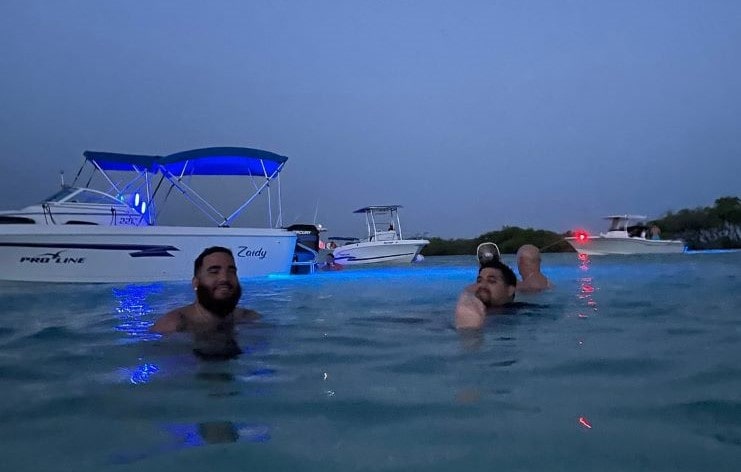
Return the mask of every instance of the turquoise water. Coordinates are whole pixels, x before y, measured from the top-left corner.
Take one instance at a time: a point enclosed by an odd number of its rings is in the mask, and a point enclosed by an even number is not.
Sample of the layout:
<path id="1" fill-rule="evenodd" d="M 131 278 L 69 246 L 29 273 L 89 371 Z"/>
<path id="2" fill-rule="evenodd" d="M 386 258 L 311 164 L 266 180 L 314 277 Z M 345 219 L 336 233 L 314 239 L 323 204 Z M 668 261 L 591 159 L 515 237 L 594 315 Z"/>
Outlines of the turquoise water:
<path id="1" fill-rule="evenodd" d="M 512 316 L 494 317 L 479 334 L 461 334 L 452 329 L 452 314 L 458 292 L 475 278 L 474 257 L 432 257 L 410 267 L 353 269 L 312 275 L 243 281 L 244 304 L 265 314 L 266 325 L 240 331 L 239 342 L 246 352 L 237 360 L 204 364 L 192 355 L 187 338 L 162 339 L 146 334 L 147 325 L 168 309 L 192 301 L 189 284 L 122 285 L 2 284 L 0 290 L 4 312 L 0 322 L 0 449 L 5 470 L 146 471 L 263 470 L 525 470 L 614 471 L 738 470 L 741 458 L 741 253 L 723 253 L 579 259 L 575 254 L 545 255 L 544 270 L 556 285 L 551 292 L 521 299 L 544 305 Z"/>

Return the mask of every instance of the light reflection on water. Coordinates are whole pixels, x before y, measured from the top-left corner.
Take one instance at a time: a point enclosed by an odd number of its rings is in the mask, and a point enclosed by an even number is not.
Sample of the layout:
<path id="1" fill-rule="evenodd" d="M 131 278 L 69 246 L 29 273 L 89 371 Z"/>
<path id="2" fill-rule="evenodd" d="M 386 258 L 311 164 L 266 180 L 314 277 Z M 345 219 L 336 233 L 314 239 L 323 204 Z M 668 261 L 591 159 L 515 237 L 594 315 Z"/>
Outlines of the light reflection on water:
<path id="1" fill-rule="evenodd" d="M 148 301 L 148 299 L 162 293 L 162 284 L 131 284 L 121 287 L 116 287 L 112 289 L 114 299 L 119 303 L 116 309 L 120 322 L 116 330 L 124 333 L 129 337 L 125 338 L 123 342 L 143 340 L 151 340 L 158 339 L 158 335 L 149 332 L 149 329 L 153 323 L 152 319 L 153 311 Z"/>
<path id="2" fill-rule="evenodd" d="M 491 319 L 483 332 L 459 334 L 452 327 L 452 312 L 458 292 L 476 276 L 475 257 L 428 258 L 420 265 L 322 272 L 309 276 L 243 280 L 244 304 L 264 314 L 264 325 L 240 331 L 238 340 L 245 353 L 235 361 L 204 363 L 193 357 L 187 335 L 161 339 L 147 332 L 153 320 L 171 308 L 191 302 L 192 292 L 187 284 L 75 286 L 0 285 L 7 312 L 0 323 L 0 385 L 7 396 L 0 407 L 2 450 L 10 470 L 54 469 L 60 456 L 73 470 L 104 470 L 122 463 L 146 470 L 200 470 L 205 467 L 316 470 L 380 469 L 399 470 L 420 468 L 489 470 L 494 463 L 501 469 L 550 470 L 733 470 L 741 448 L 741 369 L 737 364 L 741 340 L 741 323 L 737 316 L 740 254 L 734 253 L 665 256 L 603 258 L 545 254 L 544 270 L 555 286 L 550 292 L 520 298 L 546 307 Z M 63 425 L 64 436 L 53 425 Z"/>

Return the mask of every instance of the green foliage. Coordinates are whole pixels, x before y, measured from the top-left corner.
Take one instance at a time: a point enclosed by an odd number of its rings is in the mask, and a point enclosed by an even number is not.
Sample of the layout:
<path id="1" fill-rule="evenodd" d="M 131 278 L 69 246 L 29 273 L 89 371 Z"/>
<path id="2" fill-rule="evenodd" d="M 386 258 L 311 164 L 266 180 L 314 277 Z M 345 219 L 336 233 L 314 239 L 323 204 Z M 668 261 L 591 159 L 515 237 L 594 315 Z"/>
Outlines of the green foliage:
<path id="1" fill-rule="evenodd" d="M 537 230 L 530 228 L 525 229 L 517 227 L 504 226 L 501 231 L 491 231 L 472 239 L 460 239 L 446 240 L 439 238 L 431 238 L 429 245 L 424 248 L 422 252 L 424 256 L 439 255 L 474 255 L 479 244 L 485 242 L 495 242 L 503 253 L 515 253 L 523 244 L 532 244 L 540 248 L 544 252 L 573 252 L 571 246 L 563 240 L 563 236 L 547 230 Z"/>
<path id="2" fill-rule="evenodd" d="M 710 207 L 700 207 L 693 209 L 683 209 L 676 213 L 668 212 L 663 218 L 659 219 L 654 222 L 662 229 L 662 236 L 671 238 L 680 236 L 691 231 L 698 231 L 718 228 L 727 223 L 736 225 L 741 224 L 741 200 L 737 197 L 721 197 L 716 200 L 714 206 Z"/>
<path id="3" fill-rule="evenodd" d="M 468 255 L 475 254 L 477 243 L 471 239 L 460 239 L 446 240 L 435 237 L 429 239 L 430 243 L 422 249 L 422 254 L 426 256 L 443 255 Z"/>
<path id="4" fill-rule="evenodd" d="M 716 248 L 741 248 L 741 242 L 733 239 L 723 232 L 724 227 L 741 225 L 741 198 L 728 196 L 719 198 L 714 202 L 714 206 L 680 210 L 676 213 L 669 212 L 662 218 L 654 221 L 662 231 L 662 238 L 669 239 L 679 238 L 685 240 L 691 249 Z M 429 238 L 431 243 L 422 250 L 424 256 L 439 255 L 473 255 L 480 243 L 490 241 L 496 243 L 502 253 L 515 253 L 522 244 L 532 244 L 538 247 L 544 252 L 573 252 L 573 248 L 562 238 L 571 234 L 562 235 L 546 230 L 525 229 L 514 226 L 506 226 L 498 231 L 490 231 L 472 239 L 457 239 L 447 240 L 435 237 Z M 716 235 L 710 242 L 699 235 L 703 233 L 708 234 L 714 231 Z"/>
<path id="5" fill-rule="evenodd" d="M 571 246 L 563 240 L 563 236 L 553 232 L 545 230 L 537 230 L 530 228 L 525 229 L 514 226 L 505 226 L 499 231 L 494 231 L 483 234 L 476 239 L 477 245 L 483 242 L 490 241 L 495 242 L 503 253 L 515 253 L 523 244 L 532 244 L 539 248 L 544 252 L 562 252 L 566 251 L 573 252 Z"/>
<path id="6" fill-rule="evenodd" d="M 741 199 L 738 197 L 723 197 L 716 200 L 714 208 L 712 210 L 719 219 L 734 224 L 741 224 Z"/>

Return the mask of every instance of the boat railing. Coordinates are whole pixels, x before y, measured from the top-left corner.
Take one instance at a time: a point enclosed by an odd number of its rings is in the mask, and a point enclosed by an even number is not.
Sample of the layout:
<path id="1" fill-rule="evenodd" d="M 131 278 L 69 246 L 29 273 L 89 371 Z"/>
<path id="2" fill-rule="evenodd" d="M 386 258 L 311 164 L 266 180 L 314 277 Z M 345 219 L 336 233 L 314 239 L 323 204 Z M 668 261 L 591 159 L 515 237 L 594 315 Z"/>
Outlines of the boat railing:
<path id="1" fill-rule="evenodd" d="M 302 252 L 295 251 L 294 253 L 296 258 L 300 253 L 302 256 L 302 260 L 293 260 L 291 272 L 294 273 L 314 273 L 318 262 L 318 252 L 307 245 L 297 242 L 296 245 L 297 249 L 301 249 Z M 306 258 L 308 254 L 310 258 Z"/>
<path id="2" fill-rule="evenodd" d="M 380 231 L 375 233 L 375 238 L 373 238 L 377 241 L 392 241 L 398 238 L 395 231 L 393 230 L 389 230 L 387 231 Z"/>

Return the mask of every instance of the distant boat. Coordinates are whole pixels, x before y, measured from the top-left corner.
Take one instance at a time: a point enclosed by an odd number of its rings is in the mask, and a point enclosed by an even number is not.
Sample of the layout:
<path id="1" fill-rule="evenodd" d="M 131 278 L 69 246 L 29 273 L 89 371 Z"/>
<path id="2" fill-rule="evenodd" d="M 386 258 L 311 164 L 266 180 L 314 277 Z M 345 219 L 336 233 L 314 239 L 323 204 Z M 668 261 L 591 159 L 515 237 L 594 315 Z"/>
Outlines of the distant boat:
<path id="1" fill-rule="evenodd" d="M 84 162 L 71 186 L 66 186 L 44 202 L 16 211 L 0 211 L 0 280 L 54 282 L 101 283 L 191 280 L 194 260 L 202 250 L 210 246 L 224 246 L 232 250 L 240 277 L 262 276 L 270 274 L 288 274 L 291 268 L 297 236 L 295 232 L 275 227 L 247 228 L 230 227 L 234 219 L 260 194 L 269 195 L 271 181 L 278 178 L 287 158 L 270 152 L 253 149 L 228 147 L 197 149 L 165 156 L 148 156 L 86 151 Z M 250 182 L 237 188 L 247 194 L 246 200 L 233 213 L 222 213 L 192 187 L 200 176 L 238 176 Z M 156 211 L 162 206 L 172 190 L 182 195 L 214 222 L 214 226 L 206 227 L 158 225 Z M 268 222 L 272 221 L 271 201 L 267 199 Z M 90 188 L 91 183 L 99 183 L 103 190 Z M 155 205 L 155 195 L 164 195 Z"/>
<path id="2" fill-rule="evenodd" d="M 355 265 L 388 262 L 401 263 L 412 263 L 425 245 L 429 244 L 429 240 L 421 239 L 403 239 L 398 211 L 401 205 L 384 205 L 382 206 L 370 206 L 358 209 L 354 213 L 365 214 L 368 234 L 366 239 L 352 239 L 347 243 L 332 250 L 335 262 L 342 265 Z"/>
<path id="3" fill-rule="evenodd" d="M 583 231 L 578 231 L 572 236 L 564 239 L 579 253 L 592 256 L 597 255 L 623 255 L 646 254 L 661 254 L 682 253 L 686 249 L 684 241 L 678 240 L 670 240 L 652 239 L 648 237 L 650 229 L 645 223 L 647 217 L 640 215 L 612 215 L 603 217 L 611 222 L 607 232 L 602 232 L 596 236 L 590 235 Z"/>

